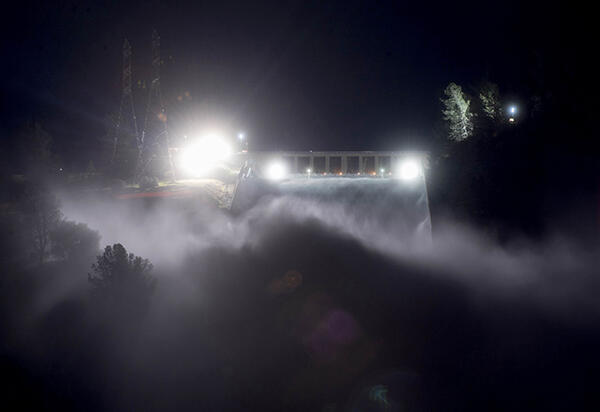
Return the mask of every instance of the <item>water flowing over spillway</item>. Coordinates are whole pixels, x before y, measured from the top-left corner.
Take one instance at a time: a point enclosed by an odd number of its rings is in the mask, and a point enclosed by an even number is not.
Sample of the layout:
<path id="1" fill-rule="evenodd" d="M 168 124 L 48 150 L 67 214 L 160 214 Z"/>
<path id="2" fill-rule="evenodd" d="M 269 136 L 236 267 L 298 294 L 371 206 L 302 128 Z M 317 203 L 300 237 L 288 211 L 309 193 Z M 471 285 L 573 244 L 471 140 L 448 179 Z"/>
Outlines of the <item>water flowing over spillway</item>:
<path id="1" fill-rule="evenodd" d="M 419 179 L 413 182 L 404 182 L 396 179 L 378 178 L 360 178 L 327 177 L 323 178 L 306 178 L 290 179 L 269 186 L 259 179 L 245 179 L 239 184 L 233 208 L 246 209 L 262 198 L 268 198 L 275 202 L 282 210 L 305 219 L 312 218 L 319 220 L 332 227 L 353 236 L 375 242 L 385 250 L 396 248 L 410 250 L 428 245 L 431 241 L 431 221 L 426 188 L 424 179 Z"/>

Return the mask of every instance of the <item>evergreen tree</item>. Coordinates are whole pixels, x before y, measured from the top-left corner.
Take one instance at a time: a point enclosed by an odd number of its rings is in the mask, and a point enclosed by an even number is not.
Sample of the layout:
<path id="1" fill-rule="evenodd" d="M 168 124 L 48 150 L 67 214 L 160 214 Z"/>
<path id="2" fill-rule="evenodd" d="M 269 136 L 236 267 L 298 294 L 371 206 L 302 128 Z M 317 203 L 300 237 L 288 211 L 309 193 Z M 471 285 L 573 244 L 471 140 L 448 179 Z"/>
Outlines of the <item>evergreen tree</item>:
<path id="1" fill-rule="evenodd" d="M 479 97 L 481 102 L 481 108 L 485 116 L 491 120 L 495 121 L 499 119 L 501 114 L 500 102 L 498 86 L 496 84 L 489 82 L 485 82 L 480 89 L 479 93 Z"/>
<path id="2" fill-rule="evenodd" d="M 113 246 L 107 245 L 103 254 L 97 257 L 97 262 L 91 266 L 93 274 L 88 274 L 88 280 L 94 287 L 94 291 L 99 295 L 113 302 L 134 302 L 143 303 L 152 293 L 155 286 L 155 280 L 151 273 L 153 266 L 148 259 L 144 259 L 131 253 L 128 253 L 122 244 L 114 244 Z"/>
<path id="3" fill-rule="evenodd" d="M 467 95 L 463 92 L 460 86 L 454 83 L 450 83 L 444 91 L 445 98 L 440 99 L 445 107 L 442 111 L 444 120 L 448 123 L 449 135 L 449 139 L 456 141 L 463 141 L 470 137 L 473 133 L 473 119 L 474 115 L 470 109 L 470 100 Z"/>

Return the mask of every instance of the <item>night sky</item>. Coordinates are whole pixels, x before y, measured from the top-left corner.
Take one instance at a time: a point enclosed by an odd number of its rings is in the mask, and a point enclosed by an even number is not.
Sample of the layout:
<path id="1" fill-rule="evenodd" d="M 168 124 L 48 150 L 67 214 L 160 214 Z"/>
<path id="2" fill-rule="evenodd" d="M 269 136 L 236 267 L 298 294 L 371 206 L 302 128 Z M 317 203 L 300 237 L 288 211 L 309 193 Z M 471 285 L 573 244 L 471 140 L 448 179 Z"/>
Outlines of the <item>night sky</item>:
<path id="1" fill-rule="evenodd" d="M 439 99 L 445 86 L 452 80 L 468 89 L 487 79 L 500 84 L 502 95 L 525 99 L 523 87 L 535 77 L 533 69 L 537 55 L 551 60 L 570 50 L 578 31 L 572 31 L 570 13 L 547 4 L 539 7 L 507 2 L 478 2 L 474 4 L 403 2 L 378 3 L 346 1 L 323 4 L 300 1 L 274 2 L 196 2 L 185 7 L 152 1 L 132 5 L 123 3 L 102 5 L 94 2 L 64 2 L 18 3 L 3 26 L 2 115 L 4 124 L 14 125 L 31 116 L 42 121 L 66 158 L 84 156 L 106 132 L 105 116 L 118 110 L 120 98 L 121 48 L 125 36 L 131 41 L 134 57 L 133 82 L 150 82 L 151 31 L 156 28 L 162 37 L 162 89 L 169 116 L 169 125 L 174 139 L 210 126 L 227 132 L 246 131 L 255 149 L 367 149 L 430 148 L 440 111 Z M 136 98 L 143 103 L 145 89 L 135 88 Z M 143 118 L 143 104 L 137 104 L 138 118 Z"/>

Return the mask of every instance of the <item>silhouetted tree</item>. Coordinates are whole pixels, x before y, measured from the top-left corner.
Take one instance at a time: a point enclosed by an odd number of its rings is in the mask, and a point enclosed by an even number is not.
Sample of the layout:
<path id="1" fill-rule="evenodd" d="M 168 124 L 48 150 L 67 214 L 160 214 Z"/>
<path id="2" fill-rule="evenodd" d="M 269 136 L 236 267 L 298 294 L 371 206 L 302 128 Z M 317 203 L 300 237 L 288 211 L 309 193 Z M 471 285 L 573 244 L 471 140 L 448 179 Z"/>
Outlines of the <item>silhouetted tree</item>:
<path id="1" fill-rule="evenodd" d="M 445 98 L 440 99 L 445 107 L 442 111 L 444 120 L 447 122 L 449 131 L 449 139 L 457 141 L 461 141 L 465 140 L 471 136 L 473 132 L 473 114 L 470 108 L 470 100 L 467 95 L 463 92 L 460 86 L 454 83 L 450 83 L 444 91 Z"/>
<path id="2" fill-rule="evenodd" d="M 41 265 L 48 255 L 50 243 L 50 233 L 55 230 L 61 220 L 62 215 L 59 209 L 59 201 L 54 195 L 42 189 L 37 189 L 31 188 L 25 195 L 21 205 L 21 209 L 24 219 L 25 229 L 30 239 L 33 255 Z"/>
<path id="3" fill-rule="evenodd" d="M 57 226 L 50 234 L 51 246 L 51 252 L 55 257 L 72 262 L 90 262 L 99 250 L 99 246 L 100 236 L 98 232 L 90 229 L 86 224 L 63 220 Z"/>
<path id="4" fill-rule="evenodd" d="M 106 246 L 102 255 L 97 256 L 97 261 L 92 266 L 92 273 L 88 273 L 88 280 L 93 286 L 96 294 L 112 301 L 122 302 L 135 302 L 142 303 L 150 297 L 155 287 L 156 282 L 151 273 L 153 266 L 148 259 L 144 259 L 131 253 L 128 253 L 123 245 L 119 244 L 115 244 Z"/>

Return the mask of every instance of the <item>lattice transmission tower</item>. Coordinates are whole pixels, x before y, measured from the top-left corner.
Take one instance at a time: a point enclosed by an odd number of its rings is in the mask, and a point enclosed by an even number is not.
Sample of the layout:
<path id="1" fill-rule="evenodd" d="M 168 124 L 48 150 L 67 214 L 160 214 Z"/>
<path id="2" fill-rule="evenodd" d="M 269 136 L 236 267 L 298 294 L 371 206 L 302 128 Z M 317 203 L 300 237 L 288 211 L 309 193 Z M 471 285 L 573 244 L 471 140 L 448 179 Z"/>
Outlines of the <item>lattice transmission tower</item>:
<path id="1" fill-rule="evenodd" d="M 113 140 L 113 148 L 111 160 L 111 166 L 114 166 L 118 153 L 120 145 L 125 144 L 131 144 L 131 140 L 134 140 L 137 147 L 138 153 L 141 149 L 141 142 L 138 132 L 137 123 L 132 92 L 132 54 L 130 42 L 125 37 L 123 45 L 123 61 L 122 84 L 122 93 L 119 113 L 115 124 Z"/>
<path id="2" fill-rule="evenodd" d="M 155 29 L 152 35 L 152 56 L 153 78 L 150 87 L 147 104 L 143 129 L 141 139 L 141 147 L 138 164 L 140 167 L 138 171 L 138 177 L 154 173 L 149 169 L 152 164 L 155 173 L 157 170 L 156 163 L 158 163 L 158 171 L 164 170 L 165 166 L 171 172 L 171 179 L 174 179 L 174 169 L 170 149 L 170 144 L 167 123 L 167 113 L 162 101 L 160 81 L 160 67 L 162 62 L 160 52 L 160 37 Z"/>

